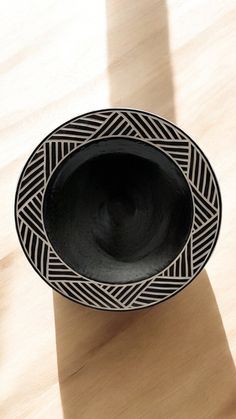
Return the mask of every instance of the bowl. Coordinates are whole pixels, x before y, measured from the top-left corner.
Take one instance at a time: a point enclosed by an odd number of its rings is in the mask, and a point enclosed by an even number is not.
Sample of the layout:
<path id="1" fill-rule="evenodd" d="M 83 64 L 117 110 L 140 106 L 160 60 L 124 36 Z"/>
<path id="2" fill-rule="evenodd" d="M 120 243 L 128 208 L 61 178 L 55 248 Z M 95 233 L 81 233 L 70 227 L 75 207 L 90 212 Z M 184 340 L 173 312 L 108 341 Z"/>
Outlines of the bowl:
<path id="1" fill-rule="evenodd" d="M 106 310 L 133 310 L 157 304 L 176 294 L 192 281 L 205 265 L 212 252 L 218 237 L 221 217 L 221 201 L 218 183 L 209 162 L 194 141 L 177 126 L 158 116 L 141 110 L 117 108 L 86 113 L 63 124 L 43 140 L 31 155 L 22 172 L 17 188 L 15 206 L 16 226 L 21 245 L 28 259 L 39 274 L 54 290 L 74 301 L 90 307 Z"/>

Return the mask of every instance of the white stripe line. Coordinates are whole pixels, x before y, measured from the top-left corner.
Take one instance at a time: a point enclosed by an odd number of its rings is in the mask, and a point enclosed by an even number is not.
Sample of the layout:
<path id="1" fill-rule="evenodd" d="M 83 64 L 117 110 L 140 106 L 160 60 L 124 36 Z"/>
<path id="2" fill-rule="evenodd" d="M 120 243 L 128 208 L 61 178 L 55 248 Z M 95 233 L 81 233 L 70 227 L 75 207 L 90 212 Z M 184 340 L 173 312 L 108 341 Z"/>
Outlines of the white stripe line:
<path id="1" fill-rule="evenodd" d="M 217 208 L 214 204 L 216 197 L 217 194 L 216 187 L 213 194 L 213 197 L 211 203 L 216 210 L 217 210 Z"/>
<path id="2" fill-rule="evenodd" d="M 91 134 L 86 138 L 86 141 L 89 141 L 92 137 L 95 138 L 96 138 L 97 133 L 101 130 L 103 125 L 108 121 L 106 120 L 104 120 L 98 127 L 95 131 L 89 133 Z M 100 133 L 99 138 L 101 135 Z M 102 134 L 103 136 L 103 133 Z"/>
<path id="3" fill-rule="evenodd" d="M 34 197 L 35 201 L 36 199 L 38 203 L 40 207 L 39 206 L 40 210 L 41 212 L 41 209 L 42 203 L 37 195 L 35 195 Z"/>
<path id="4" fill-rule="evenodd" d="M 176 275 L 176 263 L 174 263 L 173 266 L 173 275 Z"/>
<path id="5" fill-rule="evenodd" d="M 132 127 L 132 129 L 140 139 L 140 134 L 139 132 L 133 124 L 126 116 L 126 115 L 122 113 L 123 114 L 121 114 L 125 121 L 127 122 L 128 126 Z M 130 115 L 128 112 L 127 113 Z M 140 124 L 139 125 L 140 127 Z"/>
<path id="6" fill-rule="evenodd" d="M 194 189 L 193 192 L 194 196 L 200 201 L 202 206 L 206 207 L 206 210 L 211 213 L 214 213 L 216 209 L 210 202 L 200 191 L 201 190 L 198 190 L 191 180 L 189 180 L 189 182 L 194 188 L 195 186 L 195 190 L 196 188 L 199 196 L 200 195 L 201 199 L 202 197 L 203 202 L 207 202 L 207 203 L 210 207 L 212 209 L 208 209 L 208 207 L 201 202 L 200 198 L 198 198 L 194 193 Z"/>
<path id="7" fill-rule="evenodd" d="M 199 211 L 202 215 L 202 216 L 208 220 L 209 218 L 212 214 L 212 212 L 202 203 L 201 202 L 197 197 L 196 199 L 196 195 L 194 195 L 196 207 L 196 211 Z M 198 202 L 200 202 L 200 205 L 205 208 L 208 213 L 208 215 L 204 213 L 200 207 Z"/>
<path id="8" fill-rule="evenodd" d="M 124 135 L 129 135 L 131 127 L 128 126 L 126 121 L 123 120 L 123 124 L 125 124 L 124 128 L 120 131 L 119 135 L 122 135 L 127 129 L 128 128 L 129 129 L 127 133 Z"/>
<path id="9" fill-rule="evenodd" d="M 215 223 L 217 223 L 218 215 L 215 215 L 217 216 L 211 218 L 206 224 L 206 228 L 204 228 L 204 229 L 201 234 L 200 234 L 196 237 L 194 237 L 195 233 L 196 233 L 202 228 L 204 227 L 202 226 L 196 230 L 194 232 L 193 238 L 193 242 L 194 242 L 199 239 L 202 235 L 208 232 L 211 228 L 215 227 Z M 210 225 L 207 225 L 214 219 L 215 217 L 215 222 Z"/>
<path id="10" fill-rule="evenodd" d="M 111 128 L 116 122 L 117 121 L 120 119 L 120 115 L 118 113 L 116 116 L 106 128 L 103 132 L 102 130 L 102 136 L 105 136 L 108 130 L 110 130 Z M 114 126 L 112 129 L 112 131 L 115 129 L 117 129 L 117 126 Z M 120 122 L 118 126 L 122 124 Z M 123 123 L 124 121 L 122 120 L 121 122 Z M 113 135 L 111 134 L 113 133 L 109 134 L 109 135 Z"/>
<path id="11" fill-rule="evenodd" d="M 122 119 L 124 118 L 122 118 L 119 124 L 115 126 L 114 130 L 112 131 L 116 131 L 119 127 L 123 125 L 125 121 Z M 115 134 L 117 135 L 121 134 L 127 127 L 128 126 L 124 127 L 124 129 L 122 129 L 122 130 L 119 134 Z M 111 134 L 113 133 L 109 134 L 109 135 L 113 135 Z M 120 114 L 119 117 L 121 116 Z"/>
<path id="12" fill-rule="evenodd" d="M 26 217 L 29 218 L 31 223 L 41 232 L 42 232 L 42 233 L 44 237 L 44 232 L 42 228 L 42 226 L 40 226 L 37 224 L 36 223 L 32 218 L 33 217 L 29 217 L 31 216 L 27 214 L 24 209 L 20 211 L 24 214 L 25 214 Z M 24 218 L 21 216 L 24 222 L 28 225 L 29 225 L 26 219 L 25 221 Z M 33 230 L 33 229 L 31 226 L 30 228 Z M 34 233 L 37 234 L 37 232 Z"/>
<path id="13" fill-rule="evenodd" d="M 49 274 L 50 278 L 56 278 L 63 277 L 63 279 L 66 278 L 70 279 L 74 279 L 78 278 L 79 276 L 78 274 L 78 277 L 75 276 L 77 275 L 70 275 L 67 271 L 67 274 L 65 273 L 66 271 L 64 273 L 62 272 L 57 274 L 53 274 L 51 273 L 51 269 L 49 269 Z"/>
<path id="14" fill-rule="evenodd" d="M 199 253 L 203 252 L 205 248 L 211 246 L 211 244 L 212 240 L 209 241 L 211 242 L 207 241 L 201 248 L 196 251 L 194 249 L 193 254 L 193 258 L 195 258 Z M 208 240 L 207 237 L 206 240 Z M 201 244 L 200 242 L 199 245 Z"/>
<path id="15" fill-rule="evenodd" d="M 34 157 L 36 156 L 33 156 L 33 160 L 27 165 L 27 169 L 31 167 L 32 165 L 36 163 L 41 159 L 43 158 L 43 154 L 41 155 L 36 159 Z"/>
<path id="16" fill-rule="evenodd" d="M 38 220 L 41 224 L 42 222 L 42 220 L 39 216 L 35 211 L 35 208 L 37 212 L 38 210 L 38 209 L 35 205 L 33 201 L 30 202 L 33 207 L 34 208 L 30 207 L 29 208 L 29 209 Z M 31 220 L 31 217 L 29 215 L 28 216 Z"/>
<path id="17" fill-rule="evenodd" d="M 34 186 L 30 188 L 29 191 L 25 192 L 23 196 L 19 199 L 18 200 L 18 206 L 21 206 L 21 208 L 24 208 L 26 206 L 28 202 L 32 200 L 35 195 L 32 196 L 24 203 L 23 207 L 22 207 L 20 203 L 24 200 L 25 196 L 29 194 L 31 190 L 35 188 L 37 186 L 42 182 L 42 177 L 37 183 L 33 185 Z M 21 193 L 21 190 L 20 191 Z"/>
<path id="18" fill-rule="evenodd" d="M 71 124 L 82 125 L 90 127 L 95 129 L 104 122 L 107 118 L 103 118 L 104 121 L 99 120 L 90 118 L 85 118 L 84 120 L 80 120 L 80 119 L 76 121 L 72 121 Z M 92 126 L 91 124 L 92 122 Z"/>
<path id="19" fill-rule="evenodd" d="M 207 222 L 203 220 L 202 220 L 196 212 L 195 213 L 195 221 L 199 223 L 200 223 L 201 226 Z"/>
<path id="20" fill-rule="evenodd" d="M 196 274 L 196 270 L 197 272 L 199 268 L 202 267 L 203 263 L 202 261 L 201 263 L 196 265 L 197 266 L 194 266 L 193 270 L 194 272 L 194 276 Z"/>
<path id="21" fill-rule="evenodd" d="M 164 149 L 164 150 L 168 151 L 169 147 L 171 149 L 176 148 L 180 150 L 178 151 L 179 150 L 173 151 L 175 150 L 169 151 L 176 154 L 178 153 L 181 154 L 186 153 L 187 156 L 190 153 L 187 150 L 187 145 L 178 145 L 177 139 L 175 143 L 172 139 L 171 141 L 173 141 L 173 145 L 167 144 L 165 144 L 165 140 L 154 140 L 155 145 L 158 145 Z"/>
<path id="22" fill-rule="evenodd" d="M 18 220 L 18 222 L 20 234 L 22 233 L 23 222 L 21 218 Z"/>
<path id="23" fill-rule="evenodd" d="M 165 276 L 161 277 L 161 279 L 165 278 L 170 280 L 170 281 L 166 282 L 168 281 L 159 281 L 158 278 L 160 277 L 156 277 L 154 283 L 159 283 L 157 284 L 162 283 L 166 284 L 168 283 L 172 284 L 173 283 L 177 283 L 172 281 L 171 280 L 174 279 L 175 279 L 179 281 L 186 281 L 186 279 L 190 279 L 188 277 L 184 276 L 185 277 L 181 276 L 175 276 L 177 277 L 171 276 Z"/>
<path id="24" fill-rule="evenodd" d="M 50 257 L 50 264 L 59 266 L 64 267 L 64 264 L 62 262 L 55 260 L 55 263 Z"/>
<path id="25" fill-rule="evenodd" d="M 157 277 L 156 279 L 151 285 L 151 287 L 155 287 L 160 285 L 171 285 L 175 286 L 174 285 L 178 286 L 180 283 L 180 285 L 184 285 L 186 282 L 187 281 L 192 277 L 188 276 L 181 279 L 182 280 L 174 281 L 169 281 L 163 280 L 165 281 L 159 281 Z M 172 278 L 171 276 L 170 280 Z"/>
<path id="26" fill-rule="evenodd" d="M 36 238 L 35 253 L 34 263 L 37 267 L 37 263 L 38 249 L 38 245 L 39 239 L 37 235 L 36 234 Z"/>
<path id="27" fill-rule="evenodd" d="M 191 267 L 190 278 L 193 274 L 193 260 L 192 253 L 193 255 L 193 250 L 192 235 L 189 242 L 190 250 L 190 255 Z"/>
<path id="28" fill-rule="evenodd" d="M 133 305 L 133 303 L 132 303 L 127 307 L 129 307 L 133 308 L 134 307 L 134 308 L 134 309 L 138 310 L 138 309 L 143 307 L 146 308 L 149 306 L 145 303 L 138 302 L 135 307 Z M 158 300 L 160 299 L 156 300 L 154 301 L 156 302 L 160 301 Z"/>
<path id="29" fill-rule="evenodd" d="M 42 153 L 43 151 L 43 144 L 37 151 L 36 149 L 35 155 L 38 155 Z"/>
<path id="30" fill-rule="evenodd" d="M 208 216 L 204 215 L 205 214 L 201 212 L 203 211 L 200 211 L 200 210 L 196 205 L 195 212 L 195 218 L 198 218 L 200 220 L 201 224 L 206 224 L 209 218 Z M 199 211 L 200 213 L 199 215 Z"/>
<path id="31" fill-rule="evenodd" d="M 188 159 L 187 174 L 188 179 L 189 181 L 190 169 L 191 153 L 191 144 L 192 143 L 188 142 Z"/>
<path id="32" fill-rule="evenodd" d="M 18 204 L 17 202 L 18 205 L 18 211 L 22 211 L 28 204 L 32 199 L 36 198 L 36 194 L 38 194 L 38 192 L 35 192 L 37 193 L 26 200 L 28 201 L 25 201 L 24 205 L 20 205 L 18 200 Z M 41 198 L 42 200 L 42 197 Z"/>
<path id="33" fill-rule="evenodd" d="M 196 259 L 193 255 L 193 265 L 195 266 L 196 263 L 203 258 L 207 258 L 206 257 L 209 252 L 209 249 L 206 249 L 208 250 L 204 250 L 206 251 L 204 252 L 196 257 Z M 209 246 L 210 247 L 212 243 L 209 244 L 208 242 Z"/>
<path id="34" fill-rule="evenodd" d="M 83 130 L 84 131 L 77 134 L 62 133 L 54 134 L 51 138 L 51 139 L 60 137 L 64 137 L 64 139 L 60 139 L 60 141 L 66 141 L 66 139 L 71 138 L 72 138 L 76 139 L 81 137 L 83 133 L 84 135 L 85 133 L 85 137 L 89 136 L 91 133 L 92 132 L 88 132 Z M 84 142 L 84 137 L 83 140 Z"/>
<path id="35" fill-rule="evenodd" d="M 84 295 L 83 297 L 83 293 L 81 297 L 81 294 L 82 292 L 76 288 L 76 287 L 73 282 L 67 285 L 70 285 L 70 289 L 72 293 L 71 286 L 72 288 L 77 294 L 77 299 L 81 299 L 79 300 L 81 301 L 86 305 L 88 305 L 88 302 L 89 301 L 91 300 L 87 297 L 87 299 L 88 301 L 86 301 Z M 99 307 L 98 303 L 97 305 L 94 301 L 92 301 L 92 305 L 96 307 Z M 78 294 L 79 292 L 79 296 Z"/>
<path id="36" fill-rule="evenodd" d="M 41 214 L 41 202 L 36 195 L 35 195 L 31 202 L 33 204 L 34 208 L 36 208 L 39 213 Z"/>
<path id="37" fill-rule="evenodd" d="M 159 120 L 159 122 L 162 126 L 164 130 L 166 130 L 168 134 L 172 140 L 176 140 L 173 136 L 173 134 L 169 131 L 168 126 L 165 121 L 164 123 L 162 120 Z M 172 126 L 171 128 L 175 131 Z"/>
<path id="38" fill-rule="evenodd" d="M 25 243 L 27 235 L 28 230 L 28 226 L 24 223 L 25 225 L 25 229 L 24 234 L 22 238 L 23 244 L 24 242 L 24 246 L 25 248 Z"/>
<path id="39" fill-rule="evenodd" d="M 158 140 L 161 140 L 164 134 L 158 126 L 154 121 L 156 121 L 156 119 L 148 116 L 147 119 L 151 121 L 155 127 L 155 129 L 158 131 L 156 132 L 155 133 L 155 137 L 158 133 L 160 137 Z"/>
<path id="40" fill-rule="evenodd" d="M 87 288 L 87 286 L 85 286 L 85 288 L 83 283 L 80 283 L 81 288 L 85 291 L 85 295 L 87 299 L 91 301 L 93 304 L 97 304 L 99 306 L 97 302 L 95 302 L 95 300 L 97 301 L 98 300 L 100 305 L 103 306 L 105 305 L 105 307 L 109 308 L 111 301 L 108 300 L 109 304 L 107 307 L 103 301 L 100 302 L 99 294 L 97 295 L 96 293 L 96 295 Z M 89 296 L 87 295 L 88 293 L 89 295 Z M 91 296 L 92 298 L 89 297 Z M 88 285 L 87 283 L 86 285 Z"/>
<path id="41" fill-rule="evenodd" d="M 199 230 L 200 225 L 199 227 L 199 224 L 196 223 L 196 219 L 193 226 L 193 232 L 195 232 L 198 228 Z"/>
<path id="42" fill-rule="evenodd" d="M 33 235 L 33 231 L 31 231 L 31 236 L 30 237 L 28 249 L 29 249 L 29 254 L 32 260 L 32 247 Z"/>
<path id="43" fill-rule="evenodd" d="M 50 142 L 48 143 L 49 149 L 49 157 L 48 155 L 49 159 L 49 175 L 51 175 L 52 169 L 52 157 L 51 159 L 52 155 L 52 149 L 51 151 L 52 147 L 52 143 Z"/>
<path id="44" fill-rule="evenodd" d="M 189 268 L 188 264 L 189 266 L 188 261 L 187 255 L 188 249 L 188 244 L 185 250 L 185 255 L 184 253 L 185 260 L 186 272 L 188 276 L 189 274 Z"/>
<path id="45" fill-rule="evenodd" d="M 43 195 L 42 191 L 44 191 L 44 188 L 42 188 L 37 192 L 38 193 L 36 194 L 41 196 L 41 201 L 43 197 Z"/>
<path id="46" fill-rule="evenodd" d="M 56 282 L 56 286 L 58 286 L 58 287 L 61 291 L 63 294 L 63 295 L 67 295 L 68 297 L 68 295 L 65 290 L 61 287 L 59 283 Z"/>
<path id="47" fill-rule="evenodd" d="M 40 236 L 37 232 L 33 231 L 33 232 L 41 241 L 47 245 L 48 245 L 47 241 Z M 28 231 L 29 229 L 30 231 L 34 229 L 29 228 L 27 223 L 23 220 L 24 223 Z M 25 230 L 25 235 L 23 236 L 26 236 L 26 232 Z M 22 240 L 24 241 L 23 237 Z"/>
<path id="48" fill-rule="evenodd" d="M 187 139 L 182 139 L 179 132 L 177 127 L 173 126 L 167 122 L 165 120 L 165 126 L 167 126 L 171 128 L 172 128 L 176 135 L 179 140 L 187 141 L 185 140 Z"/>
<path id="49" fill-rule="evenodd" d="M 147 291 L 146 289 L 145 292 L 150 293 L 154 293 L 154 294 L 159 292 L 160 291 L 166 291 L 166 292 L 168 291 L 173 292 L 180 287 L 177 286 L 180 284 L 175 283 L 176 286 L 174 287 L 153 287 L 151 286 L 149 290 L 149 287 Z"/>
<path id="50" fill-rule="evenodd" d="M 23 187 L 21 185 L 20 191 L 21 194 L 26 188 L 28 188 L 30 184 L 34 184 L 30 187 L 29 191 L 30 190 L 33 188 L 34 188 L 35 184 L 34 185 L 35 179 L 37 179 L 40 175 L 40 179 L 37 183 L 41 182 L 42 180 L 43 169 L 42 171 L 38 173 L 29 180 L 28 181 Z M 24 179 L 23 178 L 21 183 L 22 185 L 22 183 Z M 30 191 L 26 192 L 28 193 Z"/>
<path id="51" fill-rule="evenodd" d="M 107 118 L 106 117 L 103 121 L 91 120 L 88 119 L 83 121 L 82 120 L 74 121 L 70 122 L 70 124 L 79 126 L 81 125 L 89 129 L 90 129 L 91 134 L 93 130 L 97 130 L 95 129 L 102 124 L 102 123 L 106 121 Z M 94 124 L 90 125 L 90 122 L 97 124 L 97 126 L 93 125 Z M 65 129 L 65 127 L 62 127 L 62 129 Z M 67 125 L 66 128 L 68 127 Z"/>
<path id="52" fill-rule="evenodd" d="M 70 127 L 66 127 L 62 128 L 62 130 L 67 131 L 71 131 L 75 133 L 76 133 L 76 135 L 80 134 L 81 132 L 86 134 L 90 134 L 95 130 L 88 130 L 82 129 L 81 131 L 78 124 L 78 128 Z M 65 135 L 64 131 L 63 134 L 60 129 L 57 134 L 60 135 Z M 66 133 L 66 135 L 71 135 L 68 133 Z M 73 135 L 75 134 L 70 134 Z"/>
<path id="53" fill-rule="evenodd" d="M 123 308 L 124 306 L 125 305 L 118 300 L 117 300 L 115 296 L 112 296 L 107 294 L 103 291 L 102 290 L 98 291 L 99 290 L 94 290 L 94 294 L 96 293 L 98 299 L 99 297 L 99 292 L 101 293 L 100 298 L 102 298 L 106 300 L 109 304 L 113 304 L 114 307 L 115 303 L 120 304 Z M 88 288 L 85 289 L 91 289 L 92 284 L 91 283 L 87 283 Z M 99 286 L 97 283 L 96 285 L 99 287 Z M 93 292 L 93 288 L 91 291 Z M 109 298 L 110 296 L 110 300 Z"/>
<path id="54" fill-rule="evenodd" d="M 67 145 L 68 141 L 72 142 L 69 138 L 61 138 L 57 140 L 56 139 L 52 139 L 51 143 L 52 142 L 55 143 L 66 143 Z M 87 140 L 86 136 L 85 138 L 81 138 L 79 141 L 79 139 L 75 140 L 73 140 L 73 142 L 75 142 L 78 146 L 78 144 L 82 144 Z M 63 153 L 62 154 L 63 156 Z"/>
<path id="55" fill-rule="evenodd" d="M 54 142 L 55 154 L 55 169 L 57 167 L 58 163 L 58 147 L 59 145 L 57 141 Z"/>
<path id="56" fill-rule="evenodd" d="M 43 172 L 44 160 L 42 155 L 43 162 L 42 160 L 42 163 L 39 165 L 38 165 L 31 171 L 25 176 L 23 177 L 22 181 L 24 181 L 28 179 L 28 177 L 30 177 L 35 173 L 33 172 L 37 171 L 40 167 Z"/>
<path id="57" fill-rule="evenodd" d="M 203 198 L 205 199 L 205 197 L 203 193 L 205 189 L 207 176 L 207 170 L 209 170 L 205 161 L 205 158 L 204 160 L 202 156 L 203 164 L 203 168 L 204 172 L 203 177 L 202 187 L 201 190 L 198 191 Z"/>
<path id="58" fill-rule="evenodd" d="M 216 231 L 212 231 L 209 236 L 205 237 L 201 240 L 195 245 L 193 245 L 193 256 L 194 254 L 194 248 L 197 247 L 203 243 L 207 240 L 209 240 L 209 237 L 212 237 L 211 242 L 214 238 L 216 233 Z"/>
<path id="59" fill-rule="evenodd" d="M 138 291 L 142 288 L 143 284 L 141 283 L 139 287 L 135 286 L 137 287 L 134 286 L 133 292 L 131 292 L 131 294 L 127 296 L 127 292 L 126 295 L 126 297 L 123 302 L 123 304 L 127 303 L 125 302 L 131 299 L 131 301 L 133 296 L 136 292 L 140 292 Z M 122 301 L 123 299 L 123 294 L 122 296 Z M 143 288 L 146 289 L 146 288 L 147 287 Z M 130 292 L 130 289 L 129 290 Z"/>
<path id="60" fill-rule="evenodd" d="M 134 122 L 138 125 L 143 132 L 145 132 L 145 136 L 146 134 L 147 138 L 150 138 L 150 134 L 148 134 L 148 133 L 143 125 L 135 118 L 134 114 L 133 114 L 129 112 L 126 113 L 130 116 L 132 122 L 129 123 L 131 124 L 134 130 L 134 127 L 137 133 L 137 130 L 133 124 L 134 124 Z M 139 116 L 141 117 L 141 113 Z M 144 123 L 146 123 L 145 120 Z M 139 135 L 141 135 L 140 132 Z M 143 118 L 142 119 L 143 121 Z"/>
<path id="61" fill-rule="evenodd" d="M 160 133 L 159 129 L 157 127 L 157 130 L 158 132 L 155 131 L 152 126 L 151 123 L 156 127 L 156 126 L 151 119 L 151 118 L 148 117 L 150 116 L 146 116 L 145 118 L 145 122 L 148 126 L 150 130 L 153 134 L 155 137 L 156 138 L 158 134 L 159 133 Z M 143 116 L 141 113 L 141 117 L 143 120 Z"/>
<path id="62" fill-rule="evenodd" d="M 142 289 L 141 290 L 139 294 L 135 296 L 134 300 L 131 300 L 133 301 L 129 304 L 132 304 L 137 301 L 138 298 L 142 296 L 142 295 L 146 290 L 154 281 L 154 279 L 149 282 L 147 282 L 146 286 Z"/>
<path id="63" fill-rule="evenodd" d="M 57 283 L 55 283 L 61 291 L 63 295 L 67 295 L 70 299 L 70 296 L 68 292 L 69 291 L 73 295 L 74 295 L 77 301 L 81 301 L 85 302 L 84 301 L 81 297 L 79 297 L 77 293 L 74 292 L 74 287 L 72 291 L 71 288 L 66 284 L 68 283 L 62 283 L 66 289 L 67 291 L 66 291 L 61 287 L 60 283 L 55 282 Z M 86 305 L 88 304 L 87 302 Z"/>
<path id="64" fill-rule="evenodd" d="M 200 155 L 199 156 L 199 165 L 198 169 L 197 178 L 196 185 L 197 183 L 197 189 L 199 190 L 200 179 L 201 175 L 202 167 L 202 159 Z"/>
<path id="65" fill-rule="evenodd" d="M 185 169 L 188 167 L 188 161 L 187 159 L 183 159 L 173 156 L 172 156 L 174 160 L 175 159 L 180 165 L 185 166 L 186 166 Z M 170 155 L 173 155 L 171 153 L 170 151 Z"/>
<path id="66" fill-rule="evenodd" d="M 122 297 L 122 298 L 126 296 L 131 290 L 132 289 L 136 286 L 135 285 L 134 283 L 133 285 L 128 287 L 125 289 L 124 287 L 120 287 L 119 291 L 117 291 L 119 292 L 115 294 L 116 298 L 119 299 L 121 295 Z M 116 289 L 112 290 L 113 291 L 111 292 L 116 291 L 117 287 Z"/>
<path id="67" fill-rule="evenodd" d="M 210 203 L 210 197 L 212 189 L 214 186 L 211 178 L 210 177 L 209 183 L 209 187 L 208 192 L 207 199 Z"/>
<path id="68" fill-rule="evenodd" d="M 40 271 L 43 275 L 44 269 L 43 262 L 44 256 L 44 252 L 45 244 L 42 240 L 42 248 L 41 253 L 41 257 L 40 261 L 41 259 L 40 269 L 41 267 Z"/>
<path id="69" fill-rule="evenodd" d="M 151 302 L 153 303 L 161 300 L 170 294 L 163 294 L 163 297 L 156 299 L 156 296 L 152 296 L 148 297 L 142 296 L 138 297 L 140 298 L 145 301 L 146 301 L 151 304 Z M 138 299 L 134 301 L 135 302 L 137 302 Z M 153 299 L 154 301 L 151 300 Z M 133 302 L 132 303 L 133 305 Z"/>
<path id="70" fill-rule="evenodd" d="M 196 166 L 196 151 L 194 147 L 192 150 L 192 170 L 193 176 L 192 174 L 192 179 L 194 179 L 195 172 Z M 190 181 L 190 183 L 194 185 L 195 187 L 195 184 L 194 183 Z"/>
<path id="71" fill-rule="evenodd" d="M 157 136 L 157 132 L 155 132 L 150 123 L 152 121 L 147 117 L 145 117 L 141 114 L 139 114 L 140 118 L 141 118 L 145 125 L 147 125 L 153 136 L 154 134 L 155 138 Z M 148 138 L 150 138 L 150 134 L 148 134 Z"/>

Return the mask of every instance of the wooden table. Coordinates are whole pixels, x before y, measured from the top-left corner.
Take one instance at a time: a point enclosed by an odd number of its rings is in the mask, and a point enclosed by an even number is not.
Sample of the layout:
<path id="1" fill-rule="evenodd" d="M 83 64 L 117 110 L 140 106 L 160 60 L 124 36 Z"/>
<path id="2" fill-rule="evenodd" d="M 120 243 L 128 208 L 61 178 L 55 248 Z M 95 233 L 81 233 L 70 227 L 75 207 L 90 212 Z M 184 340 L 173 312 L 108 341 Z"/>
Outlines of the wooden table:
<path id="1" fill-rule="evenodd" d="M 1 197 L 0 214 L 1 230 L 0 357 L 0 418 L 5 419 L 25 418 L 106 419 L 120 418 L 135 419 L 223 419 L 236 417 L 236 279 L 235 258 L 236 212 L 236 149 L 235 142 L 236 120 L 235 46 L 236 42 L 235 21 L 236 17 L 235 2 L 231 0 L 206 2 L 201 0 L 179 1 L 130 0 L 70 1 L 41 0 L 21 1 L 12 0 L 1 4 L 1 154 Z M 209 158 L 219 179 L 223 198 L 223 221 L 219 242 L 207 267 L 208 275 L 204 272 L 188 287 L 174 298 L 156 307 L 137 312 L 116 313 L 100 312 L 79 306 L 52 292 L 33 270 L 22 253 L 15 231 L 13 211 L 16 182 L 27 156 L 50 131 L 68 119 L 83 112 L 110 106 L 134 107 L 157 113 L 174 121 L 195 139 Z"/>

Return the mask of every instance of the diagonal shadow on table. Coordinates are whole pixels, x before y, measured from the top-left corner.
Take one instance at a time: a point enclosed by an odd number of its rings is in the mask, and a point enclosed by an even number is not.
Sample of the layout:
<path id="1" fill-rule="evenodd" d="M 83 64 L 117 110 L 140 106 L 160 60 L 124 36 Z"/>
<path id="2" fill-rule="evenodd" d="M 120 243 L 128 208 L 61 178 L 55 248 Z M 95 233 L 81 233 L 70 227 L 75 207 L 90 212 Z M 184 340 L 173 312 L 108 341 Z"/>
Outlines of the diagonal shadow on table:
<path id="1" fill-rule="evenodd" d="M 140 311 L 119 313 L 98 311 L 80 306 L 54 293 L 54 308 L 59 380 L 63 410 L 65 419 L 112 419 L 117 417 L 131 419 L 178 419 L 233 418 L 236 406 L 236 377 L 235 370 L 215 298 L 206 272 L 202 272 L 196 280 L 175 297 L 160 305 Z M 140 108 L 157 113 L 173 121 L 175 117 L 174 110 L 174 98 L 168 40 L 167 10 L 164 1 L 142 0 L 107 0 L 108 58 L 108 67 L 110 87 L 110 105 Z"/>
<path id="2" fill-rule="evenodd" d="M 81 307 L 55 293 L 54 300 L 58 369 L 61 397 L 65 419 L 107 419 L 119 417 L 130 419 L 146 418 L 181 419 L 217 418 L 222 419 L 235 417 L 236 374 L 217 305 L 208 277 L 205 270 L 193 283 L 171 300 L 152 308 L 134 312 L 103 312 Z"/>

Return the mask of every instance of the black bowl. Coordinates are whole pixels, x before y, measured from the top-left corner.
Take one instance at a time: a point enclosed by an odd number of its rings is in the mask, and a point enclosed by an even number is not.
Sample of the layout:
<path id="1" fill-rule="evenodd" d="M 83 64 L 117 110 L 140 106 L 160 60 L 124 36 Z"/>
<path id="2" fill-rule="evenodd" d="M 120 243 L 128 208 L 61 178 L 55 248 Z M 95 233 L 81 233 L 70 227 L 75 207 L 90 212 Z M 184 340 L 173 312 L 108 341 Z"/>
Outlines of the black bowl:
<path id="1" fill-rule="evenodd" d="M 64 124 L 52 133 L 40 144 L 26 164 L 18 186 L 16 200 L 16 217 L 18 233 L 23 247 L 30 261 L 43 278 L 56 290 L 75 301 L 97 308 L 120 310 L 134 309 L 158 303 L 173 295 L 191 281 L 204 266 L 212 251 L 218 235 L 221 212 L 219 188 L 210 164 L 194 142 L 176 126 L 154 115 L 135 110 L 115 109 L 93 112 L 74 119 Z"/>
<path id="2" fill-rule="evenodd" d="M 163 152 L 138 139 L 109 138 L 89 143 L 81 149 L 77 149 L 64 160 L 54 172 L 48 183 L 44 199 L 44 223 L 47 235 L 57 254 L 74 270 L 84 276 L 102 282 L 118 284 L 138 281 L 154 275 L 166 268 L 182 250 L 190 234 L 193 218 L 193 205 L 191 191 L 183 174 L 176 164 Z"/>

